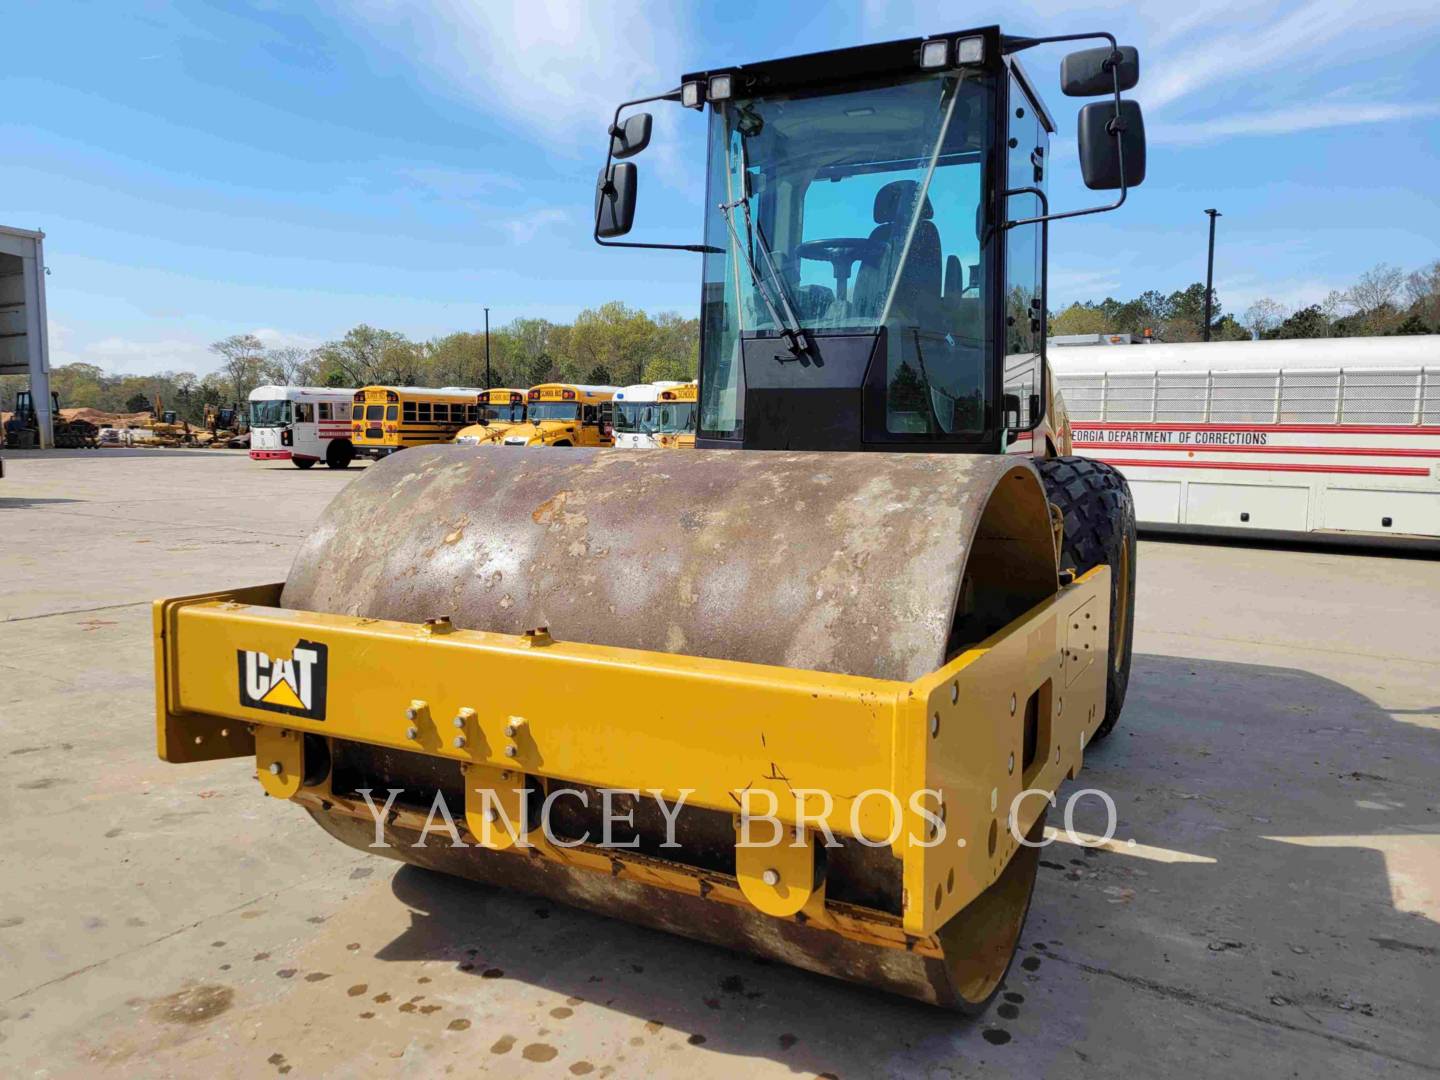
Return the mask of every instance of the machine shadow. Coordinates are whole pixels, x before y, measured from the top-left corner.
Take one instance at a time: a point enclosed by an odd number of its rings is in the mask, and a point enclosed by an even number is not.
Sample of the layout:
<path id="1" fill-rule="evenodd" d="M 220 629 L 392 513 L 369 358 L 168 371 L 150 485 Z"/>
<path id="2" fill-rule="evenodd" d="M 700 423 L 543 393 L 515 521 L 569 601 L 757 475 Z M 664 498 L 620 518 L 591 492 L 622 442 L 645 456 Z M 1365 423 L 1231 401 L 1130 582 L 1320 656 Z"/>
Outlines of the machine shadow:
<path id="1" fill-rule="evenodd" d="M 1195 1009 L 1226 998 L 1229 975 L 1216 964 L 1219 951 L 1244 947 L 1247 963 L 1292 968 L 1300 951 L 1342 950 L 1325 984 L 1284 990 L 1310 1006 L 1288 1020 L 1332 1037 L 1389 1042 L 1402 1057 L 1426 1058 L 1417 1003 L 1428 1000 L 1426 968 L 1440 952 L 1440 914 L 1397 910 L 1383 852 L 1364 848 L 1363 838 L 1401 827 L 1399 817 L 1365 808 L 1372 788 L 1389 786 L 1397 799 L 1440 761 L 1437 733 L 1398 721 L 1363 695 L 1307 671 L 1138 654 L 1121 727 L 1087 756 L 1085 772 L 1064 791 L 1099 787 L 1117 804 L 1117 837 L 1204 860 L 1157 861 L 1056 843 L 1043 855 L 1029 920 L 1002 998 L 978 1021 L 764 960 L 407 865 L 393 877 L 393 894 L 411 908 L 411 926 L 377 953 L 378 960 L 446 961 L 479 979 L 514 980 L 662 1025 L 653 1033 L 725 1053 L 770 1059 L 799 1073 L 840 1076 L 905 1074 L 945 1055 L 957 1068 L 996 1058 L 999 1044 L 1023 1037 L 1064 1049 L 1068 1036 L 1039 1018 L 1027 1024 L 1019 1009 L 1066 1008 L 1078 1016 L 1105 1005 L 1117 1008 L 1163 1004 L 1170 986 Z M 1098 800 L 1076 808 L 1077 829 L 1104 831 Z M 1294 839 L 1360 837 L 1362 846 L 1307 846 Z M 1162 1048 L 1167 1034 L 1159 1028 L 1145 1035 Z M 1225 705 L 1235 696 L 1249 703 L 1241 712 Z M 1217 1026 L 1237 1022 L 1220 1008 Z M 1361 1004 L 1342 1002 L 1336 984 Z"/>

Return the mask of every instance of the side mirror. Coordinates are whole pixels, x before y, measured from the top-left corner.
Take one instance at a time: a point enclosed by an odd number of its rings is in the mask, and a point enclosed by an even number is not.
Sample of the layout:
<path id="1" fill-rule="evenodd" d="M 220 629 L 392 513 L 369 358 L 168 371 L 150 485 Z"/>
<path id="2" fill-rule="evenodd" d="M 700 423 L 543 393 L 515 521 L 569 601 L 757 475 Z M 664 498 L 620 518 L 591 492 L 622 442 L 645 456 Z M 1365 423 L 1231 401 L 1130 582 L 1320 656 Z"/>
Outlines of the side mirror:
<path id="1" fill-rule="evenodd" d="M 1144 181 L 1146 170 L 1146 149 L 1143 116 L 1139 103 L 1128 99 L 1121 101 L 1118 119 L 1112 102 L 1094 102 L 1080 108 L 1077 126 L 1077 141 L 1082 174 L 1086 186 L 1093 190 L 1115 190 L 1124 187 L 1137 187 Z M 1117 144 L 1123 153 L 1124 178 L 1121 174 L 1121 153 L 1117 153 Z"/>
<path id="2" fill-rule="evenodd" d="M 631 116 L 621 123 L 611 128 L 611 157 L 617 160 L 625 159 L 637 155 L 647 147 L 652 134 L 652 116 L 648 113 L 639 113 Z"/>
<path id="3" fill-rule="evenodd" d="M 1119 90 L 1124 92 L 1134 88 L 1139 80 L 1138 49 L 1130 46 L 1122 46 L 1117 49 L 1120 59 L 1118 65 L 1111 66 L 1114 53 L 1108 46 L 1069 53 L 1061 62 L 1061 91 L 1067 96 L 1088 97 L 1113 93 L 1115 88 L 1114 71 L 1118 66 Z"/>
<path id="4" fill-rule="evenodd" d="M 611 165 L 599 175 L 596 191 L 596 235 L 602 239 L 626 235 L 633 227 L 637 190 L 637 168 L 633 163 L 620 162 Z"/>

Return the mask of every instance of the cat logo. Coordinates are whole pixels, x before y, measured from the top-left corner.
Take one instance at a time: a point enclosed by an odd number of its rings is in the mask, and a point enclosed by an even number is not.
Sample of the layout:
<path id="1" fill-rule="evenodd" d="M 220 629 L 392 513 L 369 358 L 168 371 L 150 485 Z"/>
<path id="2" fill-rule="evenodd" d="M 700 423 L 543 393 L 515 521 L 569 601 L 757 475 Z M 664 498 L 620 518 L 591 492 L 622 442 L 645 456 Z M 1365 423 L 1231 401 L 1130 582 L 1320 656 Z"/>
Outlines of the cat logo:
<path id="1" fill-rule="evenodd" d="M 239 700 L 243 706 L 318 720 L 325 720 L 328 667 L 328 648 L 325 644 L 300 640 L 288 657 L 273 659 L 263 651 L 237 650 Z"/>

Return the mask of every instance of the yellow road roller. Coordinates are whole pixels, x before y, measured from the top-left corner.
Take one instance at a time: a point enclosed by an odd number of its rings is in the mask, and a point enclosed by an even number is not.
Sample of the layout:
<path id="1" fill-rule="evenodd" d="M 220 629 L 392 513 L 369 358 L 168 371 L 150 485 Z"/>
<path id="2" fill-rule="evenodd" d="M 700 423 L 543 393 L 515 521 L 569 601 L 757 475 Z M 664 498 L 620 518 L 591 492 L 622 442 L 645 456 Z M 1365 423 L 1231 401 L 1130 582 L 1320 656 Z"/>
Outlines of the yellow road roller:
<path id="1" fill-rule="evenodd" d="M 1121 96 L 1138 78 L 1138 57 L 1107 34 L 1016 39 L 992 27 L 689 74 L 655 101 L 701 112 L 709 134 L 703 244 L 633 241 L 637 156 L 650 140 L 651 117 L 631 101 L 617 109 L 596 191 L 595 239 L 606 246 L 667 246 L 697 251 L 703 261 L 697 448 L 680 454 L 431 445 L 379 462 L 338 494 L 300 549 L 286 582 L 159 601 L 154 608 L 159 756 L 174 763 L 252 756 L 265 794 L 297 803 L 333 836 L 364 851 L 530 893 L 963 1011 L 982 1010 L 1003 981 L 1028 909 L 1053 794 L 1118 718 L 1128 678 L 1135 567 L 1133 507 L 1124 481 L 1104 465 L 1069 456 L 1069 426 L 1045 371 L 1045 248 L 1049 222 L 1118 206 L 1145 174 L 1140 110 Z M 1101 44 L 1064 57 L 1062 89 L 1085 98 L 1076 135 L 1084 181 L 1110 203 L 1052 212 L 1045 193 L 1052 122 L 1016 56 L 1036 45 L 1090 38 Z"/>

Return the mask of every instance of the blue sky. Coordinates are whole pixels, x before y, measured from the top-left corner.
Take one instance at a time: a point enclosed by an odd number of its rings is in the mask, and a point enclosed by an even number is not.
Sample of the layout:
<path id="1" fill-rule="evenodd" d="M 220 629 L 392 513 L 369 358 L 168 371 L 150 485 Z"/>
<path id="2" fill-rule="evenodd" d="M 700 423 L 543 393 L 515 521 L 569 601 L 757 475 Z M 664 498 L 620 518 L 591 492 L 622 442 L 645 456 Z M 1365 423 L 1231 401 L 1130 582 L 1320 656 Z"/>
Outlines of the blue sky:
<path id="1" fill-rule="evenodd" d="M 1110 29 L 1142 50 L 1141 100 L 1150 134 L 1149 179 L 1122 211 L 1052 227 L 1051 305 L 1203 280 L 1206 206 L 1222 209 L 1215 284 L 1228 311 L 1266 294 L 1288 304 L 1316 301 L 1381 260 L 1411 269 L 1440 256 L 1440 8 L 1433 0 L 1090 3 L 725 3 L 456 0 L 125 4 L 21 0 L 6 6 L 7 54 L 0 131 L 0 223 L 46 230 L 52 363 L 86 360 L 120 372 L 213 368 L 207 342 L 249 330 L 271 343 L 317 344 L 362 321 L 423 337 L 480 326 L 485 303 L 496 325 L 520 315 L 562 319 L 612 298 L 655 311 L 697 309 L 700 265 L 690 254 L 599 251 L 588 238 L 591 191 L 611 108 L 625 96 L 669 88 L 685 70 L 999 22 L 1010 32 L 1035 34 Z M 654 145 L 641 159 L 640 239 L 698 240 L 703 177 L 701 116 L 662 105 Z M 1074 103 L 1057 88 L 1059 48 L 1026 58 L 1061 128 L 1051 194 L 1056 210 L 1087 201 L 1073 164 Z"/>

